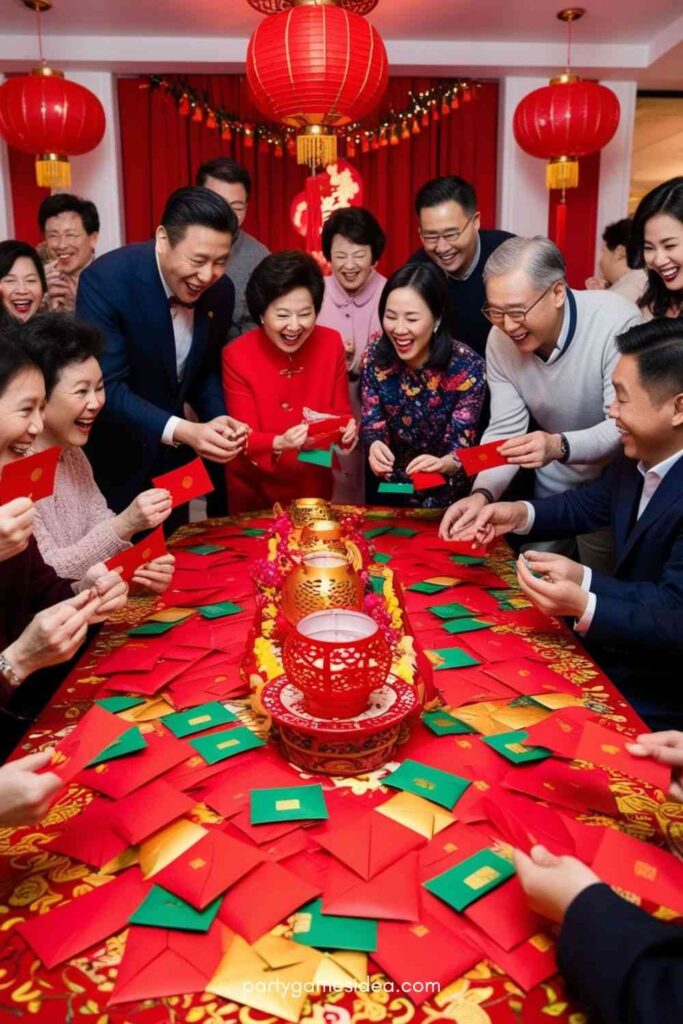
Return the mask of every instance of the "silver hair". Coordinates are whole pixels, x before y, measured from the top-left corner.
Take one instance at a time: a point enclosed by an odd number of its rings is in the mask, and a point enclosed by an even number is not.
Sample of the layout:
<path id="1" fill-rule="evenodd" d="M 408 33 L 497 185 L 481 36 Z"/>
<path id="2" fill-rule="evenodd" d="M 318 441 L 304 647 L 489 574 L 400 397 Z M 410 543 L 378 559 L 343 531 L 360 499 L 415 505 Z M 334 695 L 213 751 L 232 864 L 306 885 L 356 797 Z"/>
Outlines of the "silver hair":
<path id="1" fill-rule="evenodd" d="M 483 276 L 484 281 L 511 273 L 523 267 L 536 288 L 547 289 L 556 282 L 564 279 L 566 275 L 566 265 L 561 252 L 554 242 L 543 236 L 538 235 L 533 237 L 513 237 L 505 240 L 489 257 L 484 267 Z"/>

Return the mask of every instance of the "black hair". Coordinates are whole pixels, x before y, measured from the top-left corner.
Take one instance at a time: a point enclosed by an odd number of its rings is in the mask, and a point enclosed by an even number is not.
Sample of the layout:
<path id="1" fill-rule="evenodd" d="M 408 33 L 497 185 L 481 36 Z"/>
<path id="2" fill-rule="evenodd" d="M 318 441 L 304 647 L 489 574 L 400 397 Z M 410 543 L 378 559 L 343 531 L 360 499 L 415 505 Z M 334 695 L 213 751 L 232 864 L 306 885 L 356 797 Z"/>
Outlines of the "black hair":
<path id="1" fill-rule="evenodd" d="M 376 219 L 368 210 L 357 207 L 350 207 L 337 210 L 332 213 L 325 223 L 322 232 L 322 252 L 326 259 L 330 262 L 332 241 L 335 235 L 340 235 L 356 245 L 366 245 L 370 247 L 372 256 L 372 262 L 376 263 L 380 258 L 384 250 L 386 242 L 385 233 Z"/>
<path id="2" fill-rule="evenodd" d="M 456 175 L 439 177 L 431 180 L 420 187 L 415 197 L 415 211 L 418 216 L 423 208 L 430 208 L 449 201 L 457 202 L 468 216 L 473 216 L 477 211 L 477 201 L 475 189 L 472 184 Z"/>
<path id="3" fill-rule="evenodd" d="M 430 263 L 408 263 L 396 271 L 387 281 L 380 296 L 378 308 L 380 322 L 383 328 L 384 315 L 390 293 L 399 288 L 412 288 L 425 302 L 434 318 L 439 324 L 431 340 L 429 354 L 426 365 L 438 369 L 445 369 L 449 364 L 453 350 L 453 342 L 448 325 L 450 320 L 451 306 L 445 276 L 440 270 Z M 399 361 L 394 346 L 384 330 L 375 350 L 377 361 L 381 366 L 388 366 Z"/>
<path id="4" fill-rule="evenodd" d="M 197 186 L 206 186 L 206 179 L 210 177 L 232 184 L 243 184 L 248 198 L 251 191 L 251 178 L 247 170 L 238 162 L 226 157 L 217 157 L 202 164 L 196 173 L 195 182 Z"/>
<path id="5" fill-rule="evenodd" d="M 646 224 L 656 214 L 667 214 L 680 221 L 683 227 L 683 176 L 678 176 L 663 183 L 653 189 L 642 198 L 633 216 L 630 245 L 628 255 L 628 266 L 640 268 L 645 267 L 644 252 L 644 237 Z M 676 291 L 668 289 L 661 277 L 656 271 L 647 268 L 648 284 L 637 304 L 642 308 L 650 308 L 655 318 L 664 316 L 671 307 L 678 306 L 683 300 L 683 288 Z"/>
<path id="6" fill-rule="evenodd" d="M 234 238 L 239 227 L 236 216 L 226 201 L 218 194 L 204 187 L 194 186 L 186 186 L 178 189 L 171 194 L 166 203 L 161 219 L 161 225 L 165 228 L 171 248 L 184 238 L 188 227 L 195 225 L 206 227 L 220 233 L 230 234 Z"/>
<path id="7" fill-rule="evenodd" d="M 12 318 L 8 317 L 0 320 L 0 398 L 4 394 L 11 381 L 21 372 L 28 369 L 41 369 L 36 359 L 23 343 L 23 333 L 25 326 Z"/>
<path id="8" fill-rule="evenodd" d="M 606 226 L 602 235 L 602 239 L 609 251 L 614 252 L 619 245 L 623 245 L 626 250 L 630 241 L 632 223 L 630 218 L 623 218 Z"/>
<path id="9" fill-rule="evenodd" d="M 65 193 L 58 193 L 47 197 L 41 202 L 38 213 L 38 222 L 41 230 L 44 234 L 47 219 L 68 212 L 73 212 L 80 216 L 86 234 L 90 235 L 100 231 L 100 221 L 97 208 L 94 203 L 71 194 Z"/>
<path id="10" fill-rule="evenodd" d="M 683 320 L 664 317 L 634 326 L 616 337 L 617 348 L 621 355 L 633 355 L 637 361 L 640 380 L 644 388 L 658 400 L 662 402 L 676 394 L 683 393 Z"/>
<path id="11" fill-rule="evenodd" d="M 22 241 L 10 239 L 0 243 L 0 280 L 8 275 L 17 260 L 22 257 L 30 259 L 33 263 L 41 283 L 43 294 L 48 290 L 43 265 L 35 248 Z"/>
<path id="12" fill-rule="evenodd" d="M 47 397 L 49 397 L 62 371 L 66 366 L 83 362 L 92 357 L 99 359 L 105 349 L 105 337 L 97 326 L 63 312 L 44 312 L 37 315 L 23 325 L 23 346 L 42 371 L 45 379 Z"/>
<path id="13" fill-rule="evenodd" d="M 324 281 L 322 273 L 316 261 L 307 253 L 296 250 L 285 250 L 267 256 L 259 263 L 250 276 L 246 290 L 246 302 L 253 322 L 260 323 L 266 308 L 280 297 L 297 288 L 306 288 L 310 292 L 316 315 L 320 312 L 324 294 Z"/>

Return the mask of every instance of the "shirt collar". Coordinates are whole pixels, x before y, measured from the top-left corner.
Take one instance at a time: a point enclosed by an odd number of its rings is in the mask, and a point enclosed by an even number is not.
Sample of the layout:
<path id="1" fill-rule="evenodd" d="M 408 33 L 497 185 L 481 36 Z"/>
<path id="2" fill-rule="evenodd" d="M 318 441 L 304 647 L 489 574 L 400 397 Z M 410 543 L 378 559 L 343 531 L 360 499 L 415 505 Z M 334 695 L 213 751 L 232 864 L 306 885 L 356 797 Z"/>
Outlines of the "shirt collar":
<path id="1" fill-rule="evenodd" d="M 478 230 L 477 233 L 475 254 L 471 263 L 466 270 L 450 275 L 457 280 L 465 280 L 469 279 L 475 270 L 479 262 L 481 255 L 481 240 Z"/>
<path id="2" fill-rule="evenodd" d="M 383 280 L 376 270 L 372 269 L 366 282 L 357 292 L 348 293 L 338 281 L 334 274 L 330 275 L 328 287 L 331 299 L 340 309 L 350 304 L 359 307 L 366 305 L 373 297 Z"/>
<path id="3" fill-rule="evenodd" d="M 171 298 L 174 294 L 168 285 L 161 270 L 158 252 L 155 247 L 155 258 L 158 271 L 165 294 L 167 299 Z"/>
<path id="4" fill-rule="evenodd" d="M 661 481 L 673 467 L 683 455 L 683 450 L 681 450 L 647 470 L 646 470 L 641 460 L 637 466 L 638 470 L 645 479 L 652 474 L 657 477 Z"/>

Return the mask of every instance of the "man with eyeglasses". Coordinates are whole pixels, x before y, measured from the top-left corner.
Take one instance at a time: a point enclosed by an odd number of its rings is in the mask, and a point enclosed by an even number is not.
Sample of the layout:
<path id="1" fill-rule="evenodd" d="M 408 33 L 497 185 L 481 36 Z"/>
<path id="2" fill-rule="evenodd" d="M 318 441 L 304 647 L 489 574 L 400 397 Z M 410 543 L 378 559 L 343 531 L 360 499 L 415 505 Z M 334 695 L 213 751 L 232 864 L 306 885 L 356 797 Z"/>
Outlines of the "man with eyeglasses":
<path id="1" fill-rule="evenodd" d="M 229 341 L 254 328 L 256 324 L 251 320 L 246 303 L 246 285 L 254 269 L 269 253 L 269 249 L 242 228 L 246 215 L 251 189 L 251 179 L 247 170 L 237 162 L 228 158 L 219 157 L 201 164 L 196 176 L 196 184 L 207 188 L 219 194 L 228 204 L 236 215 L 238 223 L 238 232 L 235 237 L 225 274 L 232 280 L 235 290 L 235 305 L 233 317 L 233 325 L 228 334 Z"/>
<path id="2" fill-rule="evenodd" d="M 491 418 L 481 443 L 502 440 L 498 451 L 509 463 L 477 474 L 471 495 L 451 505 L 442 519 L 441 536 L 453 539 L 467 530 L 487 503 L 499 501 L 521 467 L 535 470 L 535 498 L 541 498 L 565 492 L 597 477 L 619 448 L 619 433 L 607 414 L 614 397 L 612 374 L 618 355 L 615 337 L 643 320 L 635 306 L 622 296 L 602 291 L 574 291 L 566 286 L 564 258 L 555 244 L 545 237 L 507 239 L 489 258 L 483 271 L 487 300 L 482 311 L 492 325 L 486 352 L 486 372 L 491 395 Z M 611 541 L 607 530 L 576 537 L 581 562 L 595 569 L 611 569 Z M 534 547 L 573 554 L 574 541 L 550 541 Z M 531 416 L 540 429 L 527 433 Z"/>
<path id="3" fill-rule="evenodd" d="M 99 215 L 95 204 L 68 193 L 59 193 L 45 198 L 39 207 L 38 218 L 40 229 L 44 236 L 49 261 L 45 266 L 47 286 L 47 306 L 54 311 L 73 311 L 76 303 L 76 295 L 80 273 L 93 261 L 100 227 Z"/>
<path id="4" fill-rule="evenodd" d="M 450 323 L 451 335 L 484 357 L 490 325 L 481 312 L 485 299 L 482 271 L 488 257 L 505 239 L 512 237 L 509 232 L 497 230 L 480 230 L 480 217 L 475 190 L 471 184 L 457 176 L 435 178 L 423 185 L 415 196 L 415 208 L 419 223 L 419 232 L 423 247 L 411 257 L 410 262 L 433 262 L 445 273 L 452 305 Z"/>

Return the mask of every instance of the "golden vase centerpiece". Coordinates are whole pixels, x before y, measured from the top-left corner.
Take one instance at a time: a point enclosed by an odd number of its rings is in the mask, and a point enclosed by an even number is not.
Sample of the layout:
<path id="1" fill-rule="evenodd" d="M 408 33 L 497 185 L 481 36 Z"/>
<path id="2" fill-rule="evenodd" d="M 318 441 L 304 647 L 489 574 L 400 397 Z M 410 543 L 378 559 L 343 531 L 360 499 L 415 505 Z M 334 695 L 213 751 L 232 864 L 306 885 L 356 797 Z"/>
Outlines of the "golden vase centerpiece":
<path id="1" fill-rule="evenodd" d="M 363 587 L 359 573 L 354 569 L 348 557 L 337 552 L 313 551 L 303 555 L 301 563 L 293 568 L 285 579 L 282 586 L 281 609 L 288 621 L 295 624 L 307 615 L 331 608 L 363 609 Z"/>
<path id="2" fill-rule="evenodd" d="M 319 498 L 300 498 L 294 500 L 291 504 L 289 510 L 293 524 L 297 527 L 302 527 L 316 520 L 332 520 L 333 514 L 330 505 L 326 500 Z"/>
<path id="3" fill-rule="evenodd" d="M 348 553 L 342 526 L 337 520 L 325 519 L 320 519 L 311 522 L 304 526 L 298 548 L 303 551 L 324 550 L 344 554 Z"/>

